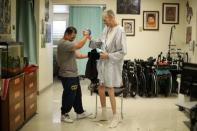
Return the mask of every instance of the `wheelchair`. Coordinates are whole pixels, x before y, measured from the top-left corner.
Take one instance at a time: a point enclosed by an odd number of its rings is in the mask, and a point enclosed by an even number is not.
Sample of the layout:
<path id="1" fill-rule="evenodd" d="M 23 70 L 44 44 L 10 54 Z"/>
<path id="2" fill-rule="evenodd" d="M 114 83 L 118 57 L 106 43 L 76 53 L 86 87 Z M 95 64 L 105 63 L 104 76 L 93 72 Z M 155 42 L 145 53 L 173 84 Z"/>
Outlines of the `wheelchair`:
<path id="1" fill-rule="evenodd" d="M 131 97 L 135 97 L 137 95 L 138 89 L 138 79 L 136 70 L 134 62 L 133 62 L 129 60 L 125 60 L 124 62 L 122 76 L 123 81 L 123 85 L 125 89 L 123 93 L 123 97 L 127 97 L 127 96 L 129 93 Z"/>
<path id="2" fill-rule="evenodd" d="M 154 63 L 156 59 L 154 59 L 151 57 L 149 57 L 145 63 L 145 67 L 144 67 L 145 69 L 144 70 L 146 81 L 145 95 L 148 97 L 155 96 L 156 92 L 156 81 L 155 68 Z"/>
<path id="3" fill-rule="evenodd" d="M 171 94 L 172 88 L 172 76 L 168 65 L 158 65 L 156 69 L 155 70 L 156 89 L 156 95 L 157 97 L 159 93 L 163 93 L 165 96 L 169 96 Z"/>
<path id="4" fill-rule="evenodd" d="M 146 77 L 144 72 L 145 70 L 144 65 L 144 61 L 142 60 L 135 60 L 137 73 L 138 83 L 138 92 L 139 96 L 144 96 L 146 91 L 146 84 L 147 86 L 146 82 L 147 84 Z"/>

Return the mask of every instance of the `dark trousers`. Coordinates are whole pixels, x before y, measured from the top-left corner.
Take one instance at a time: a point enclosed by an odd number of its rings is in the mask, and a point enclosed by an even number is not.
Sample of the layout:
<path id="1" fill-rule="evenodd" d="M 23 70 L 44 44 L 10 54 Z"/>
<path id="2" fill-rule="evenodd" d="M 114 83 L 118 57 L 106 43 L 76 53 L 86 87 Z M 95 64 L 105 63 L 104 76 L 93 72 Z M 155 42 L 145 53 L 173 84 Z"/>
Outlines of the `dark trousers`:
<path id="1" fill-rule="evenodd" d="M 84 110 L 82 104 L 82 97 L 81 88 L 79 80 L 79 77 L 62 77 L 60 78 L 63 86 L 62 102 L 61 113 L 62 114 L 64 114 L 70 112 L 71 108 L 73 107 L 75 112 L 78 114 L 80 114 L 84 112 Z"/>

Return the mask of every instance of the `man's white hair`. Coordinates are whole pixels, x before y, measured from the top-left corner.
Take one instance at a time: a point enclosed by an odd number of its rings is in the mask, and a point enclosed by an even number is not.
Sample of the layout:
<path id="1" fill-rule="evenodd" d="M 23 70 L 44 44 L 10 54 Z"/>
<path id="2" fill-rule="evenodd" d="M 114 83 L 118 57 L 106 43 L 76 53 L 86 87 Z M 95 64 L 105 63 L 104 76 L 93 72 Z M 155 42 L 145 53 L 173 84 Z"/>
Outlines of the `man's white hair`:
<path id="1" fill-rule="evenodd" d="M 113 10 L 107 10 L 103 12 L 104 17 L 106 15 L 112 18 L 115 18 L 115 12 L 114 14 Z"/>

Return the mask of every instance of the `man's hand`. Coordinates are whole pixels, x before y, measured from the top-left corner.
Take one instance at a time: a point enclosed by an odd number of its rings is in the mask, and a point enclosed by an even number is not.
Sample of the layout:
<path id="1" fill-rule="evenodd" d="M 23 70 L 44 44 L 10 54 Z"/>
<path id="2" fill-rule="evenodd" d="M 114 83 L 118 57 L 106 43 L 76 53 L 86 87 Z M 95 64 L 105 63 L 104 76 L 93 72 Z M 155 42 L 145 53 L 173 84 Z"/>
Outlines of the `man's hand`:
<path id="1" fill-rule="evenodd" d="M 106 52 L 101 52 L 100 55 L 100 59 L 109 59 L 108 53 Z"/>
<path id="2" fill-rule="evenodd" d="M 83 31 L 83 36 L 84 36 L 90 40 L 91 38 L 90 33 L 87 31 Z"/>
<path id="3" fill-rule="evenodd" d="M 88 58 L 88 55 L 86 54 L 82 54 L 78 51 L 75 51 L 76 58 L 79 59 Z"/>

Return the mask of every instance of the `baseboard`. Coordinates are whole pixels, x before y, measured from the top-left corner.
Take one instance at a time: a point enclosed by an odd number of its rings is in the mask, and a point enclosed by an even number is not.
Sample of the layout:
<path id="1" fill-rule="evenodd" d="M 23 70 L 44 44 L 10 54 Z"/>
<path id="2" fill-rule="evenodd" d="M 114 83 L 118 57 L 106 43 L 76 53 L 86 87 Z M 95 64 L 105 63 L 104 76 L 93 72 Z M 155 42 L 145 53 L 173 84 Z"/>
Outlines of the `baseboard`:
<path id="1" fill-rule="evenodd" d="M 51 83 L 51 84 L 47 86 L 39 91 L 37 91 L 37 95 L 39 95 L 43 93 L 51 87 L 52 87 L 53 83 Z"/>

